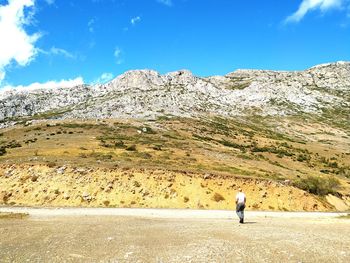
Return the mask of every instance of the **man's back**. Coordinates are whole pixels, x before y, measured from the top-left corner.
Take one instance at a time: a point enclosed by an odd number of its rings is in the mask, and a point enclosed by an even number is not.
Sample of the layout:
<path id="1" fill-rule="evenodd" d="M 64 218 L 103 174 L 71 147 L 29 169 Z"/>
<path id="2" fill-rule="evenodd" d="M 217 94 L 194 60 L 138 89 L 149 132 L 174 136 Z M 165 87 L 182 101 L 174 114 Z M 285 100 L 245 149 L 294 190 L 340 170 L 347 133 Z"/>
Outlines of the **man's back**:
<path id="1" fill-rule="evenodd" d="M 242 192 L 238 192 L 236 196 L 236 203 L 244 204 L 246 199 L 245 194 Z"/>

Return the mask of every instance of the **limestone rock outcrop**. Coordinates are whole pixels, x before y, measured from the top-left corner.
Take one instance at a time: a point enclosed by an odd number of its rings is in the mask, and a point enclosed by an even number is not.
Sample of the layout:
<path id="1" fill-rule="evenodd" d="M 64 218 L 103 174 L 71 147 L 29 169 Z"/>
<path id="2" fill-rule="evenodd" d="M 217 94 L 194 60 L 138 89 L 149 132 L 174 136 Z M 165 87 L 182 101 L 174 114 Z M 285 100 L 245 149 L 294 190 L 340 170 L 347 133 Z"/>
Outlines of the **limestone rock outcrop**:
<path id="1" fill-rule="evenodd" d="M 129 71 L 119 76 L 107 84 L 90 86 L 82 85 L 70 88 L 26 90 L 14 90 L 0 91 L 0 117 L 1 127 L 10 125 L 20 120 L 33 119 L 51 119 L 80 118 L 84 119 L 105 118 L 152 118 L 165 115 L 175 116 L 194 117 L 209 113 L 231 117 L 250 114 L 269 115 L 290 115 L 302 113 L 319 113 L 326 109 L 333 108 L 350 108 L 350 62 L 338 62 L 334 63 L 319 65 L 303 71 L 238 70 L 224 76 L 202 77 L 194 76 L 191 72 L 184 70 L 173 72 L 163 75 L 151 70 L 139 70 Z"/>

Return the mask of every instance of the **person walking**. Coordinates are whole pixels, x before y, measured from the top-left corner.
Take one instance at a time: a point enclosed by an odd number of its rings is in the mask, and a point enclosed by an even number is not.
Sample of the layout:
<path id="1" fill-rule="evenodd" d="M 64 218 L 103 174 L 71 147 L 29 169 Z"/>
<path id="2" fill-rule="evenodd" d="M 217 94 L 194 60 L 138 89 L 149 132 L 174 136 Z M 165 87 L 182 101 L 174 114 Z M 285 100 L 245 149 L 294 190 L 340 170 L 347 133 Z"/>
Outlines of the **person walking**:
<path id="1" fill-rule="evenodd" d="M 243 224 L 244 222 L 244 212 L 246 200 L 246 197 L 244 193 L 243 194 L 241 187 L 240 189 L 239 187 L 238 192 L 236 195 L 236 212 L 239 218 L 239 223 Z"/>

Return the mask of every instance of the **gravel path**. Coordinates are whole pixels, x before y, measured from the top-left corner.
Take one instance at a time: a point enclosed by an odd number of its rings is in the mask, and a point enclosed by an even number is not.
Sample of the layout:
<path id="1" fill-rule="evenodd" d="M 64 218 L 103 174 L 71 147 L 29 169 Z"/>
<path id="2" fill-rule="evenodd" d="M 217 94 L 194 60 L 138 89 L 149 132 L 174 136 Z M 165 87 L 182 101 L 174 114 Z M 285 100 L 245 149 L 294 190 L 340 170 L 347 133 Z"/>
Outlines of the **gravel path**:
<path id="1" fill-rule="evenodd" d="M 96 210 L 90 210 L 78 215 L 66 214 L 66 216 L 48 215 L 32 215 L 26 219 L 0 219 L 0 262 L 350 262 L 350 219 L 335 218 L 333 214 L 280 213 L 276 214 L 249 212 L 246 216 L 246 224 L 240 225 L 230 211 L 204 211 L 208 213 L 222 213 L 226 216 L 230 213 L 229 217 L 206 218 L 201 214 L 202 218 L 190 218 L 196 213 L 190 210 L 166 210 L 166 215 L 171 212 L 173 217 L 158 216 L 156 208 L 150 210 L 157 215 L 143 217 L 139 216 L 84 215 Z M 72 213 L 75 209 L 62 209 Z M 131 210 L 141 211 L 138 209 L 127 210 L 130 215 Z M 122 210 L 113 213 L 120 215 Z M 186 215 L 181 217 L 175 213 Z M 38 211 L 47 211 L 40 209 L 34 209 Z"/>
<path id="2" fill-rule="evenodd" d="M 188 218 L 193 219 L 197 218 L 210 219 L 231 219 L 236 218 L 235 212 L 228 210 L 201 210 L 179 209 L 168 209 L 128 208 L 40 208 L 18 207 L 0 207 L 0 212 L 28 213 L 33 217 L 49 217 L 82 216 L 130 216 L 137 217 L 160 218 Z M 277 212 L 255 211 L 245 211 L 245 215 L 250 218 L 265 217 L 292 218 L 329 218 L 338 217 L 342 215 L 347 215 L 347 213 L 335 212 Z"/>

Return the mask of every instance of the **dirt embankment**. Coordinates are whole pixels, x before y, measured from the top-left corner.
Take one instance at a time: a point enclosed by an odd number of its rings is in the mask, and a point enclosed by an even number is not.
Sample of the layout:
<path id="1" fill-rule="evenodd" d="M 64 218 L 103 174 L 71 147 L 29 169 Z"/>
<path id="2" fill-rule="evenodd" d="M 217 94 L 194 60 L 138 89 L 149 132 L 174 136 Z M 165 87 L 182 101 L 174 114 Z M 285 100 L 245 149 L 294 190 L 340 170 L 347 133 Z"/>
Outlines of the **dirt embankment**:
<path id="1" fill-rule="evenodd" d="M 38 206 L 69 207 L 75 206 L 90 207 L 134 207 L 211 209 L 233 209 L 235 196 L 237 190 L 240 186 L 247 195 L 247 210 L 311 211 L 332 211 L 336 208 L 325 200 L 288 185 L 266 180 L 253 179 L 218 176 L 210 174 L 200 174 L 157 170 L 118 168 L 113 169 L 95 168 L 81 168 L 65 166 L 57 167 L 49 167 L 45 165 L 1 165 L 0 170 L 0 204 L 18 206 Z M 349 200 L 343 202 L 350 204 Z"/>

